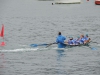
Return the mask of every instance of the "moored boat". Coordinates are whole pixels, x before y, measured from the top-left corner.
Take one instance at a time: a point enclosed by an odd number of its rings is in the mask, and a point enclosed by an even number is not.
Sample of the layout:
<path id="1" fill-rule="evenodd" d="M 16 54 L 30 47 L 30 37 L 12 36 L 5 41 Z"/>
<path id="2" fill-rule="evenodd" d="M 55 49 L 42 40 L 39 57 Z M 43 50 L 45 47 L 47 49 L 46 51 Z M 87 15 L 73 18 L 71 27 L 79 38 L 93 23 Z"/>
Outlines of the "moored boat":
<path id="1" fill-rule="evenodd" d="M 55 4 L 80 4 L 81 2 L 81 0 L 55 0 Z"/>
<path id="2" fill-rule="evenodd" d="M 100 5 L 100 0 L 95 0 L 95 4 L 98 5 Z"/>

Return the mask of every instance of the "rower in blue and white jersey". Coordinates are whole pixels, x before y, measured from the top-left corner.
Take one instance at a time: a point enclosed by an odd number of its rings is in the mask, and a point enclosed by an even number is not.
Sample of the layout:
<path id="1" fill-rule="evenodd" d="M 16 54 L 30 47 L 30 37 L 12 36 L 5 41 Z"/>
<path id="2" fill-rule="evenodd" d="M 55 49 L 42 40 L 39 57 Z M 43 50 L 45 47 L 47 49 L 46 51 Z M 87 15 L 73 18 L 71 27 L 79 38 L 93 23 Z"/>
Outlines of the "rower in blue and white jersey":
<path id="1" fill-rule="evenodd" d="M 76 40 L 75 38 L 75 45 L 79 45 L 80 43 L 80 38 L 79 36 Z"/>
<path id="2" fill-rule="evenodd" d="M 88 34 L 86 34 L 85 38 L 84 36 L 85 40 L 89 40 Z"/>
<path id="3" fill-rule="evenodd" d="M 75 45 L 75 41 L 76 43 L 75 39 L 72 38 L 74 37 L 69 37 L 71 38 L 68 40 L 68 45 Z"/>
<path id="4" fill-rule="evenodd" d="M 84 44 L 88 43 L 88 41 L 89 43 L 91 39 L 87 36 L 89 35 L 87 33 L 85 37 L 84 36 L 85 39 Z"/>
<path id="5" fill-rule="evenodd" d="M 85 40 L 85 39 L 84 35 L 81 35 L 80 38 L 80 44 L 84 44 Z"/>

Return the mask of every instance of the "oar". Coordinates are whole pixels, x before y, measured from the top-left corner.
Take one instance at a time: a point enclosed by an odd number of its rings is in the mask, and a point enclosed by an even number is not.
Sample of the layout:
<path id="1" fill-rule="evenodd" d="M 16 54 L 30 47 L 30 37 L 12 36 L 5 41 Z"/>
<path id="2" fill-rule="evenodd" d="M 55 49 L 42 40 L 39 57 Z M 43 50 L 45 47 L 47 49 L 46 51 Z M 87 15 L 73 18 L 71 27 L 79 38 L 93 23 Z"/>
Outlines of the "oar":
<path id="1" fill-rule="evenodd" d="M 91 41 L 90 42 L 94 43 L 99 44 L 99 43 Z"/>
<path id="2" fill-rule="evenodd" d="M 32 47 L 43 46 L 47 46 L 49 44 L 31 44 L 30 46 Z"/>
<path id="3" fill-rule="evenodd" d="M 93 47 L 88 46 L 90 47 L 88 48 L 91 48 L 93 50 L 97 50 L 97 48 Z M 90 41 L 90 42 L 98 44 L 97 42 Z"/>
<path id="4" fill-rule="evenodd" d="M 97 48 L 88 46 L 91 50 L 97 50 Z"/>
<path id="5" fill-rule="evenodd" d="M 54 44 L 58 44 L 55 42 L 53 43 L 51 43 L 46 46 L 46 48 Z"/>
<path id="6" fill-rule="evenodd" d="M 94 47 L 90 48 L 93 50 L 97 50 L 98 49 Z"/>

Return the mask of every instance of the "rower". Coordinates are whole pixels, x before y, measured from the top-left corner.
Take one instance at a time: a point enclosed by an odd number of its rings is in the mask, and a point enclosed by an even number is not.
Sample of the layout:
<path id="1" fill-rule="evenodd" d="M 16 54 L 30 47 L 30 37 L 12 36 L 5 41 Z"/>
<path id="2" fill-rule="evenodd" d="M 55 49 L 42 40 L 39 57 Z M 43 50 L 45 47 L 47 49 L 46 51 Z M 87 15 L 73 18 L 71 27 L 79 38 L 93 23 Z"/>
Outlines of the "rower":
<path id="1" fill-rule="evenodd" d="M 75 45 L 75 39 L 74 41 L 73 37 L 69 37 L 71 38 L 68 40 L 68 45 Z"/>
<path id="2" fill-rule="evenodd" d="M 80 38 L 79 35 L 75 41 L 75 45 L 79 45 L 80 43 Z"/>
<path id="3" fill-rule="evenodd" d="M 83 34 L 80 36 L 80 44 L 84 44 L 85 38 Z"/>
<path id="4" fill-rule="evenodd" d="M 91 39 L 88 37 L 88 34 L 86 34 L 84 44 L 89 43 Z"/>
<path id="5" fill-rule="evenodd" d="M 58 43 L 58 48 L 65 48 L 66 47 L 66 43 L 65 45 L 64 42 L 66 39 L 66 37 L 62 35 L 61 36 L 61 32 L 59 32 L 57 38 L 56 39 L 56 43 Z"/>

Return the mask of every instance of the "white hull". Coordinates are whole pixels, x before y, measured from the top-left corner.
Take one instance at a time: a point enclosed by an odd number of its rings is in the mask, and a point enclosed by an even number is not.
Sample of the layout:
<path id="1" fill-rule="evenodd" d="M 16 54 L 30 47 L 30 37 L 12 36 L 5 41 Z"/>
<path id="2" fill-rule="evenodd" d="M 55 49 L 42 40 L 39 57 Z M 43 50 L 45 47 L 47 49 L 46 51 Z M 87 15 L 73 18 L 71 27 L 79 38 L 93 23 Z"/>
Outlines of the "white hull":
<path id="1" fill-rule="evenodd" d="M 81 0 L 55 0 L 55 3 L 58 4 L 72 4 L 77 3 L 81 3 Z"/>

